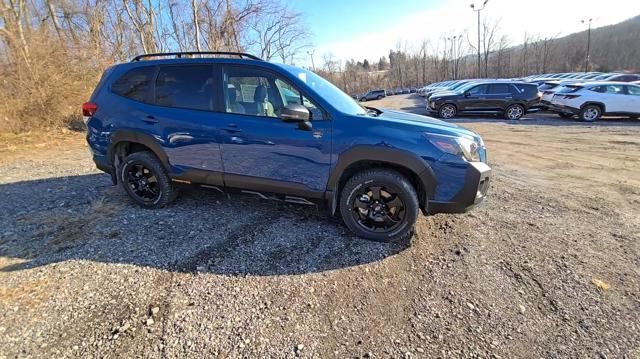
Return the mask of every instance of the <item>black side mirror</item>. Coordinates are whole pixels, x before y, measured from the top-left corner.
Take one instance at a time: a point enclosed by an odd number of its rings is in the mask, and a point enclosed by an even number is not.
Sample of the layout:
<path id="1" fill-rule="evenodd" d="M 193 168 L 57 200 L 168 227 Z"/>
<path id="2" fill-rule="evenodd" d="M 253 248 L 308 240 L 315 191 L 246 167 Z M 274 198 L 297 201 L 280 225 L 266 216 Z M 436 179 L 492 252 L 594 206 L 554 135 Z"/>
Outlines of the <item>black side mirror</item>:
<path id="1" fill-rule="evenodd" d="M 290 104 L 280 110 L 280 116 L 282 120 L 289 121 L 308 121 L 310 117 L 310 113 L 308 109 L 304 106 L 299 104 Z"/>
<path id="2" fill-rule="evenodd" d="M 308 109 L 304 106 L 299 104 L 290 104 L 280 110 L 280 117 L 283 121 L 290 122 L 298 122 L 298 127 L 299 129 L 308 131 L 312 129 L 312 125 L 310 121 L 310 113 Z"/>

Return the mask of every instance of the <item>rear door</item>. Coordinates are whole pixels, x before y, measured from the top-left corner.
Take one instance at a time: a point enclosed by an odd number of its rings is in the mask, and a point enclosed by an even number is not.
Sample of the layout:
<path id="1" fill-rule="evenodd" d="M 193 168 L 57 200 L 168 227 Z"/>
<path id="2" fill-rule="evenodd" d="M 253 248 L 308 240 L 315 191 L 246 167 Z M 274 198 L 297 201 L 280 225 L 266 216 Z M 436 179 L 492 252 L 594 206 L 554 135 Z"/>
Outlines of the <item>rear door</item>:
<path id="1" fill-rule="evenodd" d="M 220 112 L 215 112 L 215 85 L 216 81 L 212 64 L 181 64 L 160 66 L 155 82 L 155 107 L 149 118 L 156 121 L 163 142 L 163 146 L 174 171 L 178 175 L 184 175 L 198 181 L 198 177 L 202 178 L 202 182 L 218 185 L 222 185 L 222 161 L 220 147 L 222 139 L 221 127 L 224 123 L 224 117 Z"/>
<path id="2" fill-rule="evenodd" d="M 628 99 L 625 103 L 625 112 L 636 114 L 640 114 L 640 86 L 632 85 L 627 85 L 627 96 L 624 96 Z"/>
<path id="3" fill-rule="evenodd" d="M 487 110 L 496 111 L 504 110 L 507 106 L 513 99 L 512 89 L 510 84 L 504 83 L 494 83 L 489 85 L 485 106 Z"/>
<path id="4" fill-rule="evenodd" d="M 604 91 L 603 96 L 605 100 L 606 112 L 610 113 L 627 112 L 628 106 L 629 96 L 626 95 L 626 90 L 624 85 L 604 85 Z"/>

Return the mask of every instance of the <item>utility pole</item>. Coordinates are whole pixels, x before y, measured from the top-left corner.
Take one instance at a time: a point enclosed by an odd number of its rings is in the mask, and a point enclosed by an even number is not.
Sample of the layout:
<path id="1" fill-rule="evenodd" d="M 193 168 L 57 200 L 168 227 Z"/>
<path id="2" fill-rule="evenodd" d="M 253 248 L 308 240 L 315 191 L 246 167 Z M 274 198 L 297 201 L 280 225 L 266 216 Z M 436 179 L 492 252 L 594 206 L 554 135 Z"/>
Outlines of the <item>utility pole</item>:
<path id="1" fill-rule="evenodd" d="M 591 23 L 593 19 L 589 18 L 588 20 L 582 20 L 580 21 L 584 24 L 588 24 L 588 30 L 587 45 L 587 49 L 586 53 L 585 62 L 584 72 L 588 72 L 589 67 L 590 55 L 590 41 Z"/>
<path id="2" fill-rule="evenodd" d="M 471 7 L 473 11 L 477 13 L 477 29 L 478 33 L 477 44 L 477 62 L 478 78 L 481 78 L 481 61 L 480 38 L 481 37 L 480 30 L 480 13 L 485 7 L 488 1 L 489 0 L 484 0 L 482 7 L 478 7 L 473 3 L 469 6 Z"/>
<path id="3" fill-rule="evenodd" d="M 307 51 L 307 53 L 310 57 L 311 58 L 312 68 L 315 73 L 316 70 L 314 60 L 314 54 L 315 50 L 313 51 Z"/>

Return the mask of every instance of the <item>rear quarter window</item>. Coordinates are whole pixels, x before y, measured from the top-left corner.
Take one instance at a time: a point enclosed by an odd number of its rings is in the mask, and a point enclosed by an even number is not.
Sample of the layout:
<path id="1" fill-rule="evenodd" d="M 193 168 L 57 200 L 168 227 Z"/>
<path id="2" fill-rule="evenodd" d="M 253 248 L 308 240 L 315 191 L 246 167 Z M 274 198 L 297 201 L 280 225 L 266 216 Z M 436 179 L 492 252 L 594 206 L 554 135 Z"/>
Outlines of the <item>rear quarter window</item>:
<path id="1" fill-rule="evenodd" d="M 150 103 L 152 95 L 152 83 L 155 72 L 155 67 L 149 66 L 145 67 L 141 67 L 135 68 L 127 72 L 114 82 L 110 89 L 117 94 L 131 99 L 136 101 Z"/>

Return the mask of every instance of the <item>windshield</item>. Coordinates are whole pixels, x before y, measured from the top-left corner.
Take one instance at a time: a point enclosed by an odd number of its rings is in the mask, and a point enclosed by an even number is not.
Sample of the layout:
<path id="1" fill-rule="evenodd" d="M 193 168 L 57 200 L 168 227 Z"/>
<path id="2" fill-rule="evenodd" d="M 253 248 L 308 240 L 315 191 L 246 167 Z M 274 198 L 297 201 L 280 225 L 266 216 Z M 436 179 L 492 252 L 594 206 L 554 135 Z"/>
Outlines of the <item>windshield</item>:
<path id="1" fill-rule="evenodd" d="M 284 65 L 280 66 L 304 82 L 326 101 L 332 105 L 337 110 L 343 113 L 351 115 L 367 115 L 367 111 L 352 98 L 330 82 L 310 71 L 292 66 Z"/>
<path id="2" fill-rule="evenodd" d="M 472 87 L 473 87 L 479 83 L 471 82 L 470 83 L 466 83 L 466 84 L 456 89 L 455 93 L 461 94 L 463 93 Z"/>

